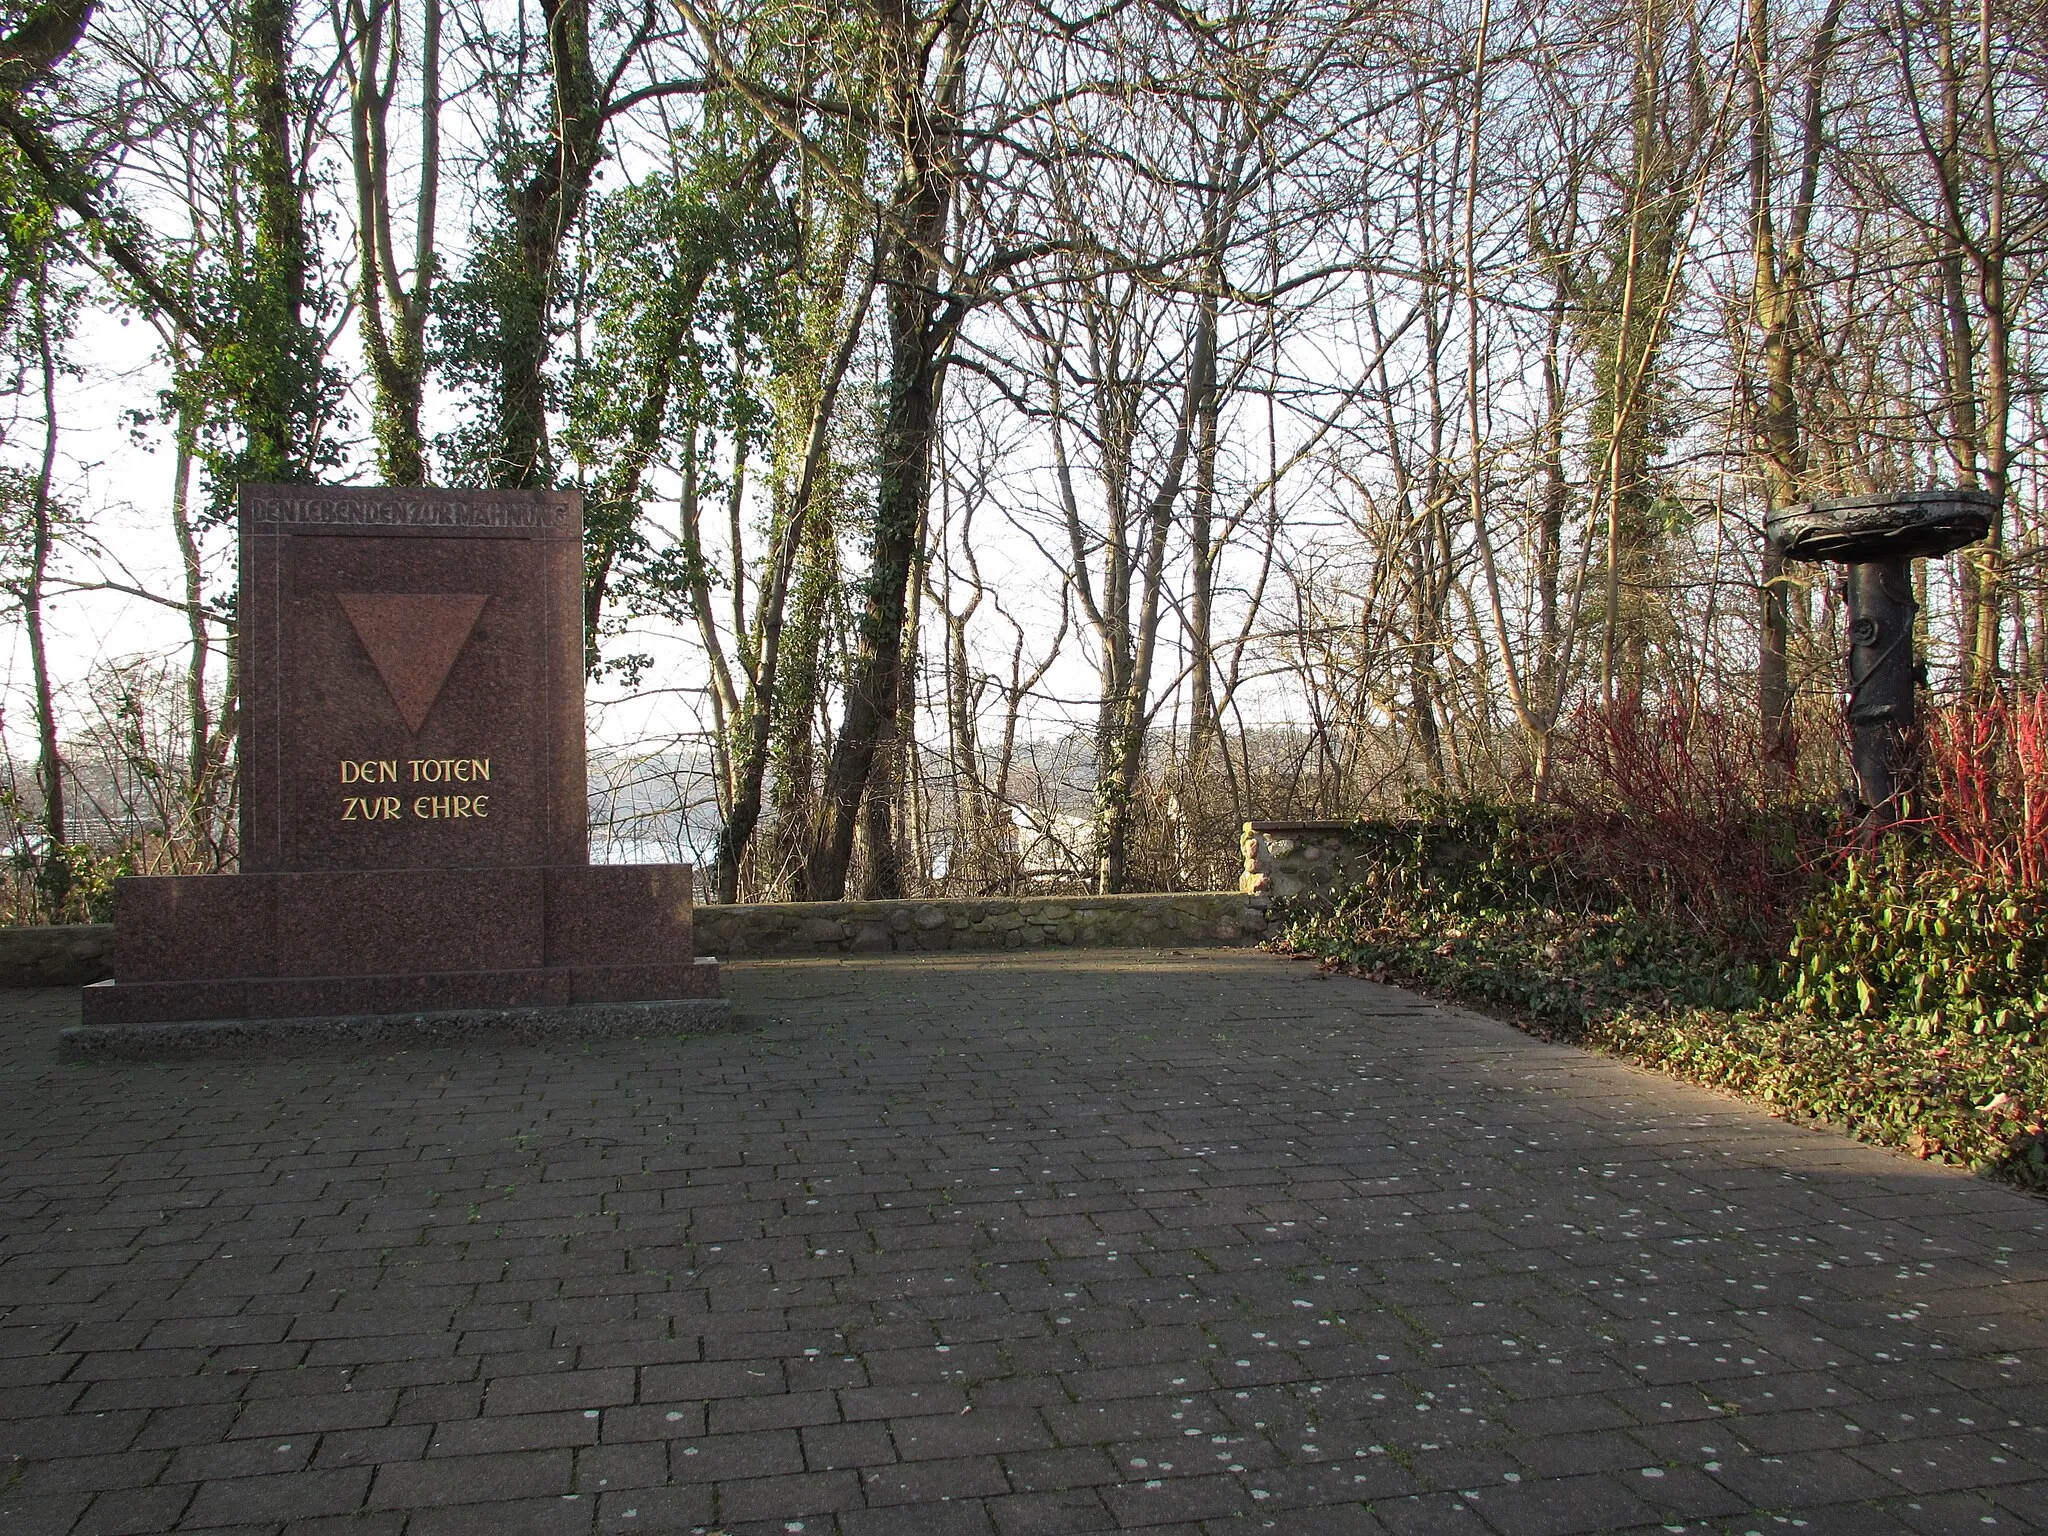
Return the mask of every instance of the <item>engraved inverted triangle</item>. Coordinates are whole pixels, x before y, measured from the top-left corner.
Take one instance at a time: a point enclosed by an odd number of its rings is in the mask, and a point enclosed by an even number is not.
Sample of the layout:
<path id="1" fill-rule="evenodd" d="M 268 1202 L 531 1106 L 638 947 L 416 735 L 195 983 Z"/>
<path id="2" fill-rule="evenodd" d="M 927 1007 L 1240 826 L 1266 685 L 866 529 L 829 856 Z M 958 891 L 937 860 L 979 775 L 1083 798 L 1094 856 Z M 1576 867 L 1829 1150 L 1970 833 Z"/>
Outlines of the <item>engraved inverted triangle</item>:
<path id="1" fill-rule="evenodd" d="M 381 594 L 337 593 L 337 599 L 411 733 L 418 734 L 488 599 L 483 594 Z"/>

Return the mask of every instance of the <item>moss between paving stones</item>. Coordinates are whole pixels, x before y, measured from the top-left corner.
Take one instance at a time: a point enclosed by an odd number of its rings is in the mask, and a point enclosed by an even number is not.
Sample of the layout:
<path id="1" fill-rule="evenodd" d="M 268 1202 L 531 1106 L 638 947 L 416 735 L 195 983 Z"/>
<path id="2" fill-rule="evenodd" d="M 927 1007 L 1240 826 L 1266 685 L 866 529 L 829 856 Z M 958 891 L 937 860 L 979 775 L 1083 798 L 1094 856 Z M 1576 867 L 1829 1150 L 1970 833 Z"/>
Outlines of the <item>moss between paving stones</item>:
<path id="1" fill-rule="evenodd" d="M 1547 1038 L 1566 1040 L 1755 1101 L 1786 1117 L 1824 1121 L 1859 1137 L 2037 1189 L 2048 1187 L 2048 895 L 2003 891 L 1971 873 L 1915 862 L 1920 851 L 1903 845 L 1875 861 L 1852 861 L 1808 898 L 1777 964 L 1760 966 L 1700 924 L 1633 904 L 1609 883 L 1560 865 L 1510 820 L 1459 833 L 1485 851 L 1455 880 L 1428 866 L 1412 836 L 1335 904 L 1278 905 L 1274 946 L 1349 972 L 1485 1008 Z"/>

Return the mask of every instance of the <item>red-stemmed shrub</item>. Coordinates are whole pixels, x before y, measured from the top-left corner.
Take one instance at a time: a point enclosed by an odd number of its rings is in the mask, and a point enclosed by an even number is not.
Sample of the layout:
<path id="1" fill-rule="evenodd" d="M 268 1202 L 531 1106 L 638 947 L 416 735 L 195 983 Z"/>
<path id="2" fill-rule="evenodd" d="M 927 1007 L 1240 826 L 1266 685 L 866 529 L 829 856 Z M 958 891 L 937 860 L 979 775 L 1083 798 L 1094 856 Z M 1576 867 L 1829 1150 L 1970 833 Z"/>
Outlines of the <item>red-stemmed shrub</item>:
<path id="1" fill-rule="evenodd" d="M 1948 857 L 2008 889 L 2034 892 L 2048 882 L 2048 691 L 1949 706 L 1932 712 L 1926 724 L 1920 780 L 1924 827 Z"/>
<path id="2" fill-rule="evenodd" d="M 1554 802 L 1567 815 L 1556 829 L 1572 843 L 1566 855 L 1647 905 L 1663 907 L 1758 957 L 1777 949 L 1829 848 L 1826 824 L 1810 809 L 1771 808 L 1766 800 L 1767 764 L 1754 719 L 1710 706 L 1656 705 L 1624 700 L 1612 706 L 1584 705 L 1572 716 Z"/>

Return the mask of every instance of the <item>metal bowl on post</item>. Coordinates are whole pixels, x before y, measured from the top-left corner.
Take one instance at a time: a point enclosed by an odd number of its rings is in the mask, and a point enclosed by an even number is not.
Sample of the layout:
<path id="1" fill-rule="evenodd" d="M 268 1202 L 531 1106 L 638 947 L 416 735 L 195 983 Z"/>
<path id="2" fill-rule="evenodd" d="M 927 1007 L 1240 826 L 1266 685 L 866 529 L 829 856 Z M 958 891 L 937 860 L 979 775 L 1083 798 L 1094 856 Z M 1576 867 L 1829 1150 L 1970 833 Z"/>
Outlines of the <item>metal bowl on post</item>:
<path id="1" fill-rule="evenodd" d="M 1852 564 L 1940 556 L 1985 538 L 1998 505 L 1995 497 L 1979 490 L 1941 489 L 1914 492 L 1848 497 L 1800 503 L 1770 512 L 1765 523 L 1766 535 L 1787 559 Z"/>
<path id="2" fill-rule="evenodd" d="M 1847 713 L 1852 735 L 1852 762 L 1860 808 L 1873 832 L 1897 819 L 1899 793 L 1906 787 L 1905 742 L 1915 723 L 1914 601 L 1910 575 L 1911 559 L 1944 555 L 1986 537 L 1998 508 L 1997 498 L 1978 490 L 1957 488 L 1815 500 L 1772 511 L 1765 522 L 1766 537 L 1789 560 L 1842 562 L 1847 568 L 1846 596 L 1850 630 Z"/>

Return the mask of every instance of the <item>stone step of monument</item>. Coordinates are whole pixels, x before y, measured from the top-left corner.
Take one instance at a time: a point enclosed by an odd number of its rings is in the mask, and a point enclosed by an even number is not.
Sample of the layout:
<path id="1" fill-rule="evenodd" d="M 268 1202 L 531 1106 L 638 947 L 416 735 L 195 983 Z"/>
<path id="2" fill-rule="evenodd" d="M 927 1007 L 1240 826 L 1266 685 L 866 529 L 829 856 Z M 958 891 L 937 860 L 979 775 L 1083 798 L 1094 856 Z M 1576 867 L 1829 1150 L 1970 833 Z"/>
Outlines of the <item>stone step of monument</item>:
<path id="1" fill-rule="evenodd" d="M 58 1060 L 66 1063 L 161 1060 L 222 1055 L 344 1053 L 365 1054 L 417 1049 L 543 1047 L 709 1033 L 733 1027 L 731 1003 L 714 995 L 685 998 L 556 1006 L 427 1010 L 409 1013 L 261 1019 L 217 1019 L 137 1024 L 76 1026 L 59 1031 Z"/>
<path id="2" fill-rule="evenodd" d="M 622 965 L 317 977 L 252 977 L 166 982 L 102 982 L 82 989 L 82 1020 L 89 1027 L 177 1022 L 345 1016 L 473 1009 L 565 1006 L 714 997 L 718 994 L 718 963 L 710 958 L 682 964 Z"/>
<path id="3" fill-rule="evenodd" d="M 217 978 L 284 978 L 687 964 L 692 959 L 692 869 L 686 865 L 567 865 L 563 866 L 323 871 L 127 878 L 116 883 L 114 974 L 120 983 L 208 981 Z"/>

